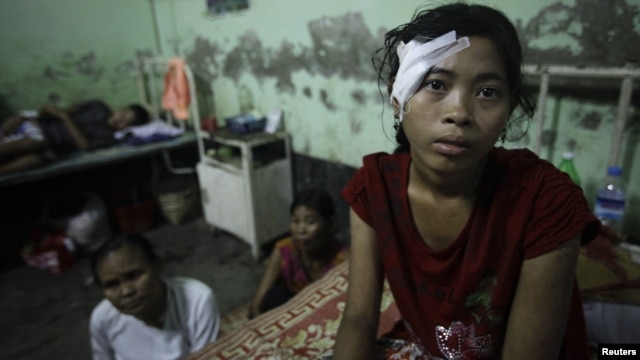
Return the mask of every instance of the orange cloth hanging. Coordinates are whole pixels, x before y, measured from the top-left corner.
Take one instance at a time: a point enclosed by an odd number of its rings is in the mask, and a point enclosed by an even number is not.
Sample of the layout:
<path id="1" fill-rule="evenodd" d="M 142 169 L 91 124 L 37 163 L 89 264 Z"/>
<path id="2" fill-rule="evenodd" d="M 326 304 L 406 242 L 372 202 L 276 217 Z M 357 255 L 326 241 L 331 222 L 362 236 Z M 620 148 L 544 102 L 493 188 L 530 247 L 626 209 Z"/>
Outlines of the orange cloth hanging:
<path id="1" fill-rule="evenodd" d="M 165 76 L 164 87 L 164 91 L 162 101 L 162 108 L 168 111 L 172 111 L 174 118 L 181 120 L 187 120 L 189 116 L 188 108 L 190 101 L 189 83 L 184 69 L 185 65 L 183 60 L 179 58 L 172 58 L 169 62 L 168 70 Z"/>

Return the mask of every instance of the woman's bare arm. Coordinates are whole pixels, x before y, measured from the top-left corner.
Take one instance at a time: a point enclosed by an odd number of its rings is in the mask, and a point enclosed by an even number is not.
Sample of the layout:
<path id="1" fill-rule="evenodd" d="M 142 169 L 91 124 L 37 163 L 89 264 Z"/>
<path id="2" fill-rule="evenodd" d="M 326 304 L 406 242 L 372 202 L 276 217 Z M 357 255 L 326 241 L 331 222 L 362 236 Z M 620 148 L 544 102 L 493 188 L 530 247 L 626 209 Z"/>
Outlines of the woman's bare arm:
<path id="1" fill-rule="evenodd" d="M 335 360 L 346 359 L 350 360 L 363 359 L 372 360 L 375 348 L 375 338 L 378 326 L 383 278 L 382 268 L 374 231 L 369 225 L 362 221 L 352 209 L 350 213 L 351 245 L 349 263 L 349 282 L 347 294 L 347 301 L 337 336 L 335 350 Z"/>
<path id="2" fill-rule="evenodd" d="M 26 137 L 24 138 L 5 143 L 0 144 L 0 158 L 13 156 L 37 154 L 41 150 L 47 148 L 49 142 L 44 139 L 40 140 L 33 139 Z"/>
<path id="3" fill-rule="evenodd" d="M 254 298 L 251 305 L 249 314 L 251 318 L 260 314 L 259 307 L 267 292 L 277 281 L 281 274 L 280 264 L 281 256 L 277 248 L 274 248 L 268 262 L 267 268 L 256 291 Z"/>
<path id="4" fill-rule="evenodd" d="M 567 322 L 580 247 L 580 236 L 576 236 L 552 251 L 536 258 L 525 260 L 522 266 L 518 286 L 508 321 L 502 359 L 536 360 L 558 359 Z"/>

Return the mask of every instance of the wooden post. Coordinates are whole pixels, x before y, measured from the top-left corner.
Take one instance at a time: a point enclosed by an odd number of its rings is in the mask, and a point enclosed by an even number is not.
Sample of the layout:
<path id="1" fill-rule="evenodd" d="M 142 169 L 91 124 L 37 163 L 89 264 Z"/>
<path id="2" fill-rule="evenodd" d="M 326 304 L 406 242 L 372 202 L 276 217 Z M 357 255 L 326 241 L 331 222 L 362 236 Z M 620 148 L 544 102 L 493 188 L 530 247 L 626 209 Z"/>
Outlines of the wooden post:
<path id="1" fill-rule="evenodd" d="M 633 79 L 631 75 L 627 75 L 622 81 L 620 91 L 615 125 L 611 143 L 609 158 L 609 166 L 615 166 L 619 164 L 620 149 L 623 138 L 625 126 L 627 121 L 628 113 L 633 87 Z M 631 64 L 626 65 L 629 69 L 633 67 Z"/>
<path id="2" fill-rule="evenodd" d="M 538 96 L 537 113 L 538 111 L 537 119 L 538 119 L 537 123 L 539 127 L 538 130 L 536 140 L 534 146 L 534 152 L 540 156 L 544 126 L 546 106 L 546 100 L 548 92 L 549 84 L 549 74 L 545 71 L 541 74 L 540 84 L 540 88 Z"/>

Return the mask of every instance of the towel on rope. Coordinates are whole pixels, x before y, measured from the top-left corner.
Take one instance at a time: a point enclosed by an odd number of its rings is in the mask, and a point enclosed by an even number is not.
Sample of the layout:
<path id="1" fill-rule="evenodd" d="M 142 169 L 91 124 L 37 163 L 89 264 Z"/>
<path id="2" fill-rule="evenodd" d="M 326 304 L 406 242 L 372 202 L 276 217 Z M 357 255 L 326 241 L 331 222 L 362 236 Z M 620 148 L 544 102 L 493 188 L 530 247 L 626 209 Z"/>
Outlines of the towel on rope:
<path id="1" fill-rule="evenodd" d="M 188 108 L 190 101 L 189 83 L 185 71 L 185 65 L 183 60 L 179 58 L 172 58 L 169 62 L 168 69 L 164 81 L 164 91 L 162 99 L 162 108 L 168 111 L 172 111 L 174 117 L 179 120 L 187 120 L 189 116 Z"/>

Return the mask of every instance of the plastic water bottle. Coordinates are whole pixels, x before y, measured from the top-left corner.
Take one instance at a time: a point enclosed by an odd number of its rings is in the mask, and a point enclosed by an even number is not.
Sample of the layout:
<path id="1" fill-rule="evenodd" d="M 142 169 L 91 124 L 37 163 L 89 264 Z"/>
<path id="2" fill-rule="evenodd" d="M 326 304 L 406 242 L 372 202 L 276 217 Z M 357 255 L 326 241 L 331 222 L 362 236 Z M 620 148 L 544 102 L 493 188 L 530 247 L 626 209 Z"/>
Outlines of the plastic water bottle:
<path id="1" fill-rule="evenodd" d="M 622 176 L 622 169 L 617 166 L 610 166 L 608 169 L 608 174 L 602 187 L 598 189 L 596 199 L 594 212 L 597 217 L 601 220 L 603 224 L 612 228 L 621 233 L 622 233 L 622 225 L 624 214 L 626 196 L 625 191 L 625 185 Z"/>
<path id="2" fill-rule="evenodd" d="M 562 155 L 562 159 L 557 168 L 561 171 L 567 173 L 575 184 L 581 187 L 581 180 L 573 161 L 574 157 L 574 153 L 571 151 L 565 151 Z"/>

